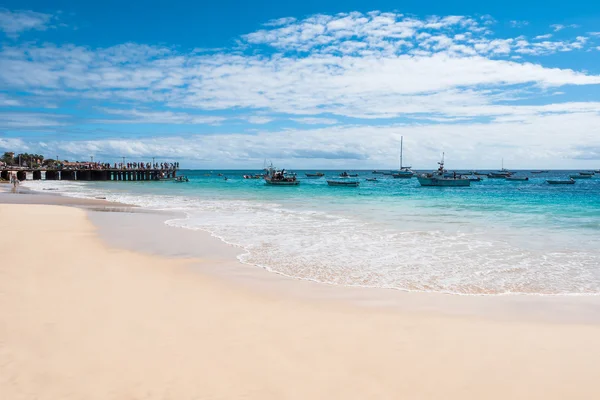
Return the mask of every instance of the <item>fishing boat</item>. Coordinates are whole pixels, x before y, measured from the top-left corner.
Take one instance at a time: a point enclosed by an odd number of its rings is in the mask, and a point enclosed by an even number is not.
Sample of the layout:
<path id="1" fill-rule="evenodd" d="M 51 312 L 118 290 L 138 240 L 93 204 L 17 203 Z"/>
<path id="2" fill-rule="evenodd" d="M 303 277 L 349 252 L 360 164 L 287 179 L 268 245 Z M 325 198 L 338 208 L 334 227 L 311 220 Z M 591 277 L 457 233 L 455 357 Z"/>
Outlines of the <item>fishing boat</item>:
<path id="1" fill-rule="evenodd" d="M 575 180 L 571 179 L 567 180 L 547 180 L 547 183 L 550 184 L 555 185 L 570 184 L 574 184 L 575 182 Z"/>
<path id="2" fill-rule="evenodd" d="M 393 178 L 397 178 L 408 179 L 412 178 L 414 176 L 414 172 L 412 171 L 410 166 L 403 166 L 403 136 L 401 136 L 400 158 L 400 162 L 399 169 L 398 171 L 392 173 Z"/>
<path id="3" fill-rule="evenodd" d="M 244 175 L 243 178 L 246 179 L 262 179 L 263 177 L 264 176 L 260 174 L 257 174 L 253 175 Z"/>
<path id="4" fill-rule="evenodd" d="M 285 169 L 279 170 L 273 167 L 272 163 L 265 171 L 266 171 L 264 178 L 267 185 L 282 186 L 295 186 L 300 184 L 295 175 L 287 174 L 286 173 Z"/>
<path id="5" fill-rule="evenodd" d="M 579 172 L 579 175 L 586 176 L 592 176 L 596 173 L 592 172 Z"/>
<path id="6" fill-rule="evenodd" d="M 319 178 L 324 176 L 324 173 L 318 172 L 316 173 L 305 173 L 306 177 L 311 178 Z"/>
<path id="7" fill-rule="evenodd" d="M 550 171 L 548 170 L 538 170 L 536 171 L 531 171 L 532 174 L 538 174 L 547 173 Z"/>
<path id="8" fill-rule="evenodd" d="M 189 182 L 189 179 L 185 176 L 179 176 L 175 178 L 174 177 L 174 182 Z"/>
<path id="9" fill-rule="evenodd" d="M 568 176 L 572 179 L 591 179 L 592 177 L 592 175 L 587 175 L 573 174 Z"/>
<path id="10" fill-rule="evenodd" d="M 359 186 L 359 182 L 357 181 L 341 181 L 327 180 L 327 184 L 330 186 L 347 187 L 355 187 Z"/>
<path id="11" fill-rule="evenodd" d="M 455 187 L 465 187 L 470 186 L 471 181 L 470 180 L 459 175 L 453 175 L 452 177 L 448 177 L 444 176 L 446 171 L 444 169 L 444 152 L 443 154 L 441 162 L 438 162 L 439 166 L 437 170 L 431 173 L 423 174 L 417 176 L 419 182 L 421 186 L 432 186 Z"/>
<path id="12" fill-rule="evenodd" d="M 529 179 L 528 177 L 518 176 L 507 176 L 505 179 L 508 181 L 528 181 Z"/>
<path id="13" fill-rule="evenodd" d="M 382 171 L 375 170 L 371 172 L 373 173 L 371 174 L 384 174 L 384 172 Z"/>
<path id="14" fill-rule="evenodd" d="M 345 171 L 343 172 L 339 175 L 339 177 L 344 178 L 354 177 L 358 177 L 358 174 L 349 174 L 349 173 Z"/>
<path id="15" fill-rule="evenodd" d="M 376 182 L 379 180 L 376 178 L 366 178 L 366 181 L 372 182 Z"/>

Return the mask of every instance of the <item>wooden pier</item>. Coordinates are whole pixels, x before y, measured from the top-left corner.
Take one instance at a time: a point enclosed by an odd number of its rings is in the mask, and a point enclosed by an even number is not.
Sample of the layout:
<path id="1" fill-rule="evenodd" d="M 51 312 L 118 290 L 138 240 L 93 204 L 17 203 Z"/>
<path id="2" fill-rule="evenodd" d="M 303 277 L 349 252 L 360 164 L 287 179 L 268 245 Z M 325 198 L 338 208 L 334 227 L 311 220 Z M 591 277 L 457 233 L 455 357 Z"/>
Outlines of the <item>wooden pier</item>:
<path id="1" fill-rule="evenodd" d="M 11 174 L 16 174 L 18 180 L 22 181 L 27 180 L 54 180 L 85 181 L 155 181 L 175 178 L 177 173 L 177 169 L 78 169 L 18 169 L 8 167 L 0 170 L 0 179 L 9 180 Z"/>

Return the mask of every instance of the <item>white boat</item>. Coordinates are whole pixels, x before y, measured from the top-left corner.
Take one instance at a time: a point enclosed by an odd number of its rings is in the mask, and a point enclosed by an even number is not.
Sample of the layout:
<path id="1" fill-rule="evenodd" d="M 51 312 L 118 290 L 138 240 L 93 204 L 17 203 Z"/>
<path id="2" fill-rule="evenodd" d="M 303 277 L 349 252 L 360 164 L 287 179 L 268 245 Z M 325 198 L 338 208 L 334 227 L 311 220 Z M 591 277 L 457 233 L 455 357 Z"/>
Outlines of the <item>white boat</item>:
<path id="1" fill-rule="evenodd" d="M 403 136 L 401 136 L 400 160 L 400 167 L 398 171 L 392 173 L 393 178 L 398 178 L 409 179 L 413 177 L 414 176 L 414 172 L 412 171 L 410 166 L 403 166 Z"/>
<path id="2" fill-rule="evenodd" d="M 591 179 L 592 177 L 592 175 L 585 175 L 578 174 L 574 175 L 570 175 L 568 176 L 572 179 Z"/>
<path id="3" fill-rule="evenodd" d="M 327 184 L 330 186 L 349 187 L 355 187 L 359 186 L 359 182 L 357 181 L 341 181 L 327 180 Z"/>
<path id="4" fill-rule="evenodd" d="M 490 178 L 495 179 L 493 178 L 500 179 L 507 178 L 513 174 L 512 172 L 504 168 L 503 162 L 503 158 L 502 161 L 502 166 L 501 170 L 497 172 L 493 172 L 488 174 L 488 178 Z"/>
<path id="5" fill-rule="evenodd" d="M 284 186 L 294 186 L 299 185 L 300 182 L 297 179 L 295 174 L 290 175 L 285 173 L 285 169 L 278 170 L 271 165 L 265 170 L 266 172 L 264 178 L 267 185 Z"/>
<path id="6" fill-rule="evenodd" d="M 470 186 L 471 180 L 455 174 L 451 177 L 446 177 L 444 167 L 444 152 L 443 154 L 441 162 L 438 162 L 439 166 L 437 170 L 427 174 L 422 174 L 417 177 L 419 182 L 421 186 L 430 186 L 453 187 L 465 187 Z"/>
<path id="7" fill-rule="evenodd" d="M 575 182 L 575 180 L 571 179 L 567 180 L 547 180 L 548 185 L 549 184 L 556 185 L 570 184 L 574 184 Z"/>

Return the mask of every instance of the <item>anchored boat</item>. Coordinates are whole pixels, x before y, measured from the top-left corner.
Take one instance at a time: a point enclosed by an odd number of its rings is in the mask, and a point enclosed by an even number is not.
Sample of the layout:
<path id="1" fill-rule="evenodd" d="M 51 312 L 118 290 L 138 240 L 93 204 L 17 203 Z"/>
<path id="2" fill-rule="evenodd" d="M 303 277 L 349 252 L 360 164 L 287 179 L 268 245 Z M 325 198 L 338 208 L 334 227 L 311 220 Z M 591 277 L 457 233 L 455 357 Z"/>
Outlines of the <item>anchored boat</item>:
<path id="1" fill-rule="evenodd" d="M 567 180 L 547 180 L 548 185 L 549 184 L 556 185 L 570 184 L 574 184 L 575 182 L 575 180 L 571 179 Z"/>
<path id="2" fill-rule="evenodd" d="M 400 160 L 400 167 L 398 171 L 397 172 L 393 172 L 392 175 L 395 178 L 411 179 L 414 175 L 414 172 L 412 171 L 410 166 L 403 166 L 403 136 L 401 136 Z"/>
<path id="3" fill-rule="evenodd" d="M 445 176 L 444 163 L 444 152 L 443 154 L 441 162 L 438 162 L 439 166 L 437 170 L 431 173 L 422 174 L 417 177 L 419 182 L 421 186 L 432 186 L 455 187 L 465 187 L 470 186 L 471 181 L 467 178 L 465 178 L 460 175 L 453 174 L 451 177 Z"/>
<path id="4" fill-rule="evenodd" d="M 306 177 L 311 178 L 319 178 L 324 176 L 324 173 L 318 172 L 316 173 L 305 173 Z"/>
<path id="5" fill-rule="evenodd" d="M 529 179 L 528 177 L 516 176 L 507 176 L 506 179 L 508 181 L 528 181 Z"/>
<path id="6" fill-rule="evenodd" d="M 592 175 L 587 175 L 576 174 L 568 176 L 572 179 L 591 179 L 592 177 Z"/>
<path id="7" fill-rule="evenodd" d="M 286 174 L 286 169 L 278 170 L 271 165 L 266 169 L 266 173 L 264 177 L 266 184 L 270 185 L 281 186 L 294 186 L 299 185 L 300 182 L 297 179 L 295 174 Z"/>
<path id="8" fill-rule="evenodd" d="M 328 185 L 330 186 L 349 187 L 355 187 L 359 186 L 359 182 L 357 181 L 341 181 L 327 180 Z"/>

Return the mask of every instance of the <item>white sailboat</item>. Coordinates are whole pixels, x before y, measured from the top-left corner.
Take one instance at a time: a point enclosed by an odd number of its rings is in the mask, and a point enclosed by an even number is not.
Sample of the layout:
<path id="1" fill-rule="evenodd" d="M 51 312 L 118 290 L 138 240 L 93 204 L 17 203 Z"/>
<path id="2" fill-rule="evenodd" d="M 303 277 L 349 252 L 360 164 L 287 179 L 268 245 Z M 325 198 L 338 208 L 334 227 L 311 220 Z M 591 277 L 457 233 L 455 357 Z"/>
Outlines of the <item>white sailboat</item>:
<path id="1" fill-rule="evenodd" d="M 412 171 L 410 166 L 403 166 L 403 136 L 401 136 L 400 160 L 400 167 L 398 172 L 391 173 L 394 178 L 411 178 L 414 176 L 414 172 Z"/>

